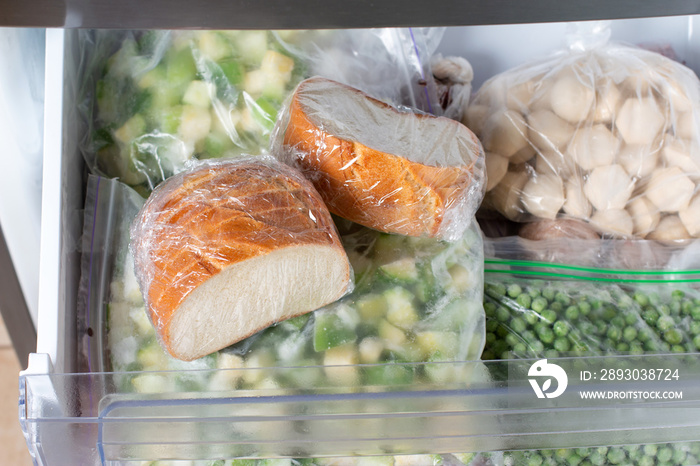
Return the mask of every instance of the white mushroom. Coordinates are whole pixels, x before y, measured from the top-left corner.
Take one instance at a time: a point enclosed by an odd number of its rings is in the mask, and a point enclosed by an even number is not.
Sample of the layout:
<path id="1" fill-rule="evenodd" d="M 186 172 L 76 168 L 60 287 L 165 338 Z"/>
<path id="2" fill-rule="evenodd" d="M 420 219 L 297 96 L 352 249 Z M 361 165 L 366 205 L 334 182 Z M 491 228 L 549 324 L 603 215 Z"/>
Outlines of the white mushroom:
<path id="1" fill-rule="evenodd" d="M 524 186 L 522 192 L 522 202 L 527 211 L 538 217 L 551 219 L 555 219 L 565 200 L 563 182 L 558 176 L 552 175 L 534 175 Z"/>
<path id="2" fill-rule="evenodd" d="M 642 178 L 647 176 L 652 173 L 658 164 L 660 150 L 657 144 L 651 146 L 638 144 L 626 144 L 619 152 L 617 158 L 619 164 L 623 166 L 627 173 L 633 177 Z"/>
<path id="3" fill-rule="evenodd" d="M 663 242 L 688 239 L 691 237 L 681 221 L 677 215 L 668 215 L 661 219 L 655 230 L 649 233 L 646 238 Z"/>
<path id="4" fill-rule="evenodd" d="M 620 141 L 610 131 L 604 124 L 599 124 L 589 128 L 580 128 L 575 134 L 568 148 L 568 152 L 578 165 L 585 170 L 591 170 L 597 167 L 607 166 L 613 163 L 620 146 Z"/>
<path id="5" fill-rule="evenodd" d="M 565 75 L 559 78 L 553 85 L 550 90 L 550 103 L 553 110 L 560 117 L 572 123 L 577 123 L 586 119 L 595 100 L 595 93 L 592 87 L 570 73 L 565 73 Z"/>
<path id="6" fill-rule="evenodd" d="M 529 144 L 528 144 L 509 157 L 510 163 L 516 165 L 521 164 L 530 160 L 535 157 L 536 153 L 535 149 Z"/>
<path id="7" fill-rule="evenodd" d="M 584 193 L 583 184 L 582 180 L 577 177 L 568 180 L 565 185 L 565 192 L 566 200 L 563 206 L 564 212 L 571 216 L 579 218 L 586 219 L 590 217 L 592 210 L 591 205 Z"/>
<path id="8" fill-rule="evenodd" d="M 670 109 L 673 114 L 690 111 L 693 107 L 693 102 L 688 96 L 684 88 L 673 78 L 669 77 L 669 79 L 664 80 L 662 84 L 661 95 L 667 98 L 671 108 Z"/>
<path id="9" fill-rule="evenodd" d="M 652 204 L 646 197 L 638 197 L 628 203 L 627 210 L 632 218 L 634 226 L 633 232 L 635 236 L 639 236 L 643 237 L 655 229 L 659 222 L 660 218 L 660 213 L 657 207 Z"/>
<path id="10" fill-rule="evenodd" d="M 509 163 L 507 158 L 495 153 L 485 153 L 485 161 L 487 176 L 487 182 L 486 191 L 489 191 L 501 182 L 507 171 Z"/>
<path id="11" fill-rule="evenodd" d="M 535 160 L 535 167 L 537 172 L 543 174 L 554 174 L 565 180 L 574 175 L 579 170 L 572 158 L 564 155 L 557 151 L 553 150 L 546 150 L 537 153 Z"/>
<path id="12" fill-rule="evenodd" d="M 574 130 L 573 126 L 550 111 L 548 110 L 535 110 L 527 118 L 529 129 L 527 134 L 531 142 L 537 147 L 542 150 L 559 150 L 565 147 L 572 137 Z"/>
<path id="13" fill-rule="evenodd" d="M 522 217 L 523 209 L 521 202 L 521 197 L 522 189 L 529 178 L 528 171 L 514 171 L 510 170 L 505 175 L 499 184 L 489 192 L 489 199 L 494 208 L 510 220 L 517 220 Z"/>
<path id="14" fill-rule="evenodd" d="M 471 104 L 467 109 L 461 122 L 478 136 L 481 136 L 484 126 L 489 114 L 489 106 L 478 104 Z"/>
<path id="15" fill-rule="evenodd" d="M 696 121 L 695 115 L 693 111 L 689 111 L 678 115 L 676 124 L 675 129 L 675 135 L 678 137 L 689 140 L 695 140 L 699 134 Z"/>
<path id="16" fill-rule="evenodd" d="M 694 151 L 691 142 L 675 139 L 666 144 L 662 150 L 662 157 L 668 167 L 678 167 L 687 175 L 693 179 L 698 179 L 700 176 L 700 167 L 696 162 L 700 152 L 696 147 Z"/>
<path id="17" fill-rule="evenodd" d="M 595 168 L 589 175 L 584 187 L 584 191 L 588 199 L 597 210 L 611 210 L 624 209 L 633 191 L 635 182 L 629 176 L 625 171 L 623 167 L 617 164 Z"/>
<path id="18" fill-rule="evenodd" d="M 621 100 L 621 94 L 617 86 L 612 82 L 608 80 L 598 87 L 593 117 L 594 122 L 599 123 L 611 123 L 614 117 L 618 112 Z"/>
<path id="19" fill-rule="evenodd" d="M 655 171 L 652 176 L 646 188 L 646 195 L 651 202 L 662 212 L 677 212 L 687 208 L 695 188 L 695 184 L 677 167 L 669 167 Z"/>
<path id="20" fill-rule="evenodd" d="M 690 235 L 696 237 L 700 236 L 700 195 L 695 195 L 690 202 L 687 208 L 679 212 L 679 218 Z"/>
<path id="21" fill-rule="evenodd" d="M 622 106 L 615 122 L 616 127 L 627 144 L 652 144 L 657 138 L 665 122 L 664 116 L 655 99 L 650 97 L 645 98 L 630 98 L 626 100 Z"/>
<path id="22" fill-rule="evenodd" d="M 628 237 L 632 235 L 633 229 L 633 221 L 629 214 L 623 209 L 612 209 L 608 210 L 599 210 L 594 213 L 589 222 L 600 231 L 604 233 L 612 234 L 618 236 Z"/>
<path id="23" fill-rule="evenodd" d="M 507 90 L 506 100 L 506 104 L 509 109 L 516 110 L 521 112 L 528 109 L 531 100 L 535 91 L 535 82 L 531 80 L 511 85 Z"/>
<path id="24" fill-rule="evenodd" d="M 510 110 L 504 110 L 493 115 L 486 121 L 482 135 L 482 142 L 486 150 L 498 153 L 504 156 L 509 157 L 528 145 L 526 137 L 527 133 L 527 127 L 525 121 L 520 113 Z"/>

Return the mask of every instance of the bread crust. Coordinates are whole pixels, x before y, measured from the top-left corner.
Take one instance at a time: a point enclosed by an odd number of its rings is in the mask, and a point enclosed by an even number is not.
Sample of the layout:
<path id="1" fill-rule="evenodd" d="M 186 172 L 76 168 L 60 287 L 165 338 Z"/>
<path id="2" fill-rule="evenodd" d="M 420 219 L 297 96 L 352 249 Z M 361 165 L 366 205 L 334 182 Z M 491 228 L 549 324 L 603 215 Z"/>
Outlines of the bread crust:
<path id="1" fill-rule="evenodd" d="M 483 152 L 476 136 L 459 122 L 443 118 L 445 125 L 458 125 L 460 133 L 482 154 L 474 153 L 469 162 L 458 166 L 436 166 L 415 162 L 401 156 L 373 149 L 359 142 L 343 139 L 323 129 L 313 122 L 303 102 L 303 95 L 307 86 L 335 84 L 357 94 L 358 98 L 366 99 L 385 111 L 400 114 L 396 109 L 353 88 L 321 78 L 311 78 L 301 83 L 292 98 L 289 107 L 289 119 L 282 142 L 292 155 L 293 161 L 313 183 L 331 212 L 365 226 L 386 232 L 412 236 L 438 236 L 447 210 L 473 188 L 475 164 L 480 154 L 483 163 Z M 436 116 L 422 114 L 411 114 L 418 122 Z"/>
<path id="2" fill-rule="evenodd" d="M 132 227 L 131 246 L 134 257 L 136 274 L 146 301 L 148 313 L 163 345 L 173 356 L 183 358 L 173 351 L 170 336 L 170 324 L 180 305 L 194 289 L 229 266 L 286 247 L 304 245 L 327 245 L 345 256 L 337 231 L 328 211 L 313 187 L 291 168 L 266 157 L 264 161 L 253 159 L 206 163 L 192 170 L 170 178 L 156 188 L 142 209 Z M 346 283 L 350 283 L 350 269 L 348 264 Z"/>

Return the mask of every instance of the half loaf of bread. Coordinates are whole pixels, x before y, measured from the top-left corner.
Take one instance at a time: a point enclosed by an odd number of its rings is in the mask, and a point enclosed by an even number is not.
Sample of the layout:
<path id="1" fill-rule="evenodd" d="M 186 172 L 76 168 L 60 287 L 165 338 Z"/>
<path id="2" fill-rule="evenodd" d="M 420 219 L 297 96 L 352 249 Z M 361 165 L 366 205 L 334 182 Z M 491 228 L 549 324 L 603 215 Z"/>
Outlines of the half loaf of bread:
<path id="1" fill-rule="evenodd" d="M 286 116 L 280 121 L 278 139 L 283 145 L 281 151 L 286 162 L 299 167 L 314 184 L 331 212 L 355 222 L 385 232 L 414 236 L 426 236 L 457 240 L 468 226 L 484 195 L 485 175 L 483 148 L 475 135 L 461 123 L 445 118 L 399 110 L 348 86 L 323 78 L 312 78 L 302 82 L 293 95 Z"/>
<path id="2" fill-rule="evenodd" d="M 207 162 L 171 178 L 159 185 L 149 198 L 132 225 L 131 242 L 136 272 L 151 320 L 163 345 L 172 356 L 184 360 L 198 358 L 235 343 L 279 321 L 312 311 L 338 299 L 352 288 L 350 265 L 330 215 L 315 189 L 295 170 L 268 156 L 236 160 Z"/>

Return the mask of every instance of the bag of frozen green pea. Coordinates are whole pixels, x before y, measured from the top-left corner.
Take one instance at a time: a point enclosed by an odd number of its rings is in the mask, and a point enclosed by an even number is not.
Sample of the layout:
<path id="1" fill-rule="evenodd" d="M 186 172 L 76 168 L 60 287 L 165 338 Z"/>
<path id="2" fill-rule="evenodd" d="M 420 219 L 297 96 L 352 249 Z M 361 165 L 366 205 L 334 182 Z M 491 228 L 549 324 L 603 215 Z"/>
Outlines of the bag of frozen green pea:
<path id="1" fill-rule="evenodd" d="M 484 359 L 551 358 L 567 356 L 591 356 L 611 354 L 690 353 L 700 351 L 700 267 L 696 267 L 697 257 L 695 244 L 664 244 L 647 241 L 593 241 L 567 240 L 571 260 L 567 264 L 564 255 L 552 256 L 555 261 L 533 260 L 549 247 L 551 251 L 564 247 L 563 241 L 531 241 L 520 238 L 487 239 L 484 306 L 487 318 Z M 636 260 L 636 268 L 625 267 Z M 586 265 L 575 263 L 582 257 Z"/>

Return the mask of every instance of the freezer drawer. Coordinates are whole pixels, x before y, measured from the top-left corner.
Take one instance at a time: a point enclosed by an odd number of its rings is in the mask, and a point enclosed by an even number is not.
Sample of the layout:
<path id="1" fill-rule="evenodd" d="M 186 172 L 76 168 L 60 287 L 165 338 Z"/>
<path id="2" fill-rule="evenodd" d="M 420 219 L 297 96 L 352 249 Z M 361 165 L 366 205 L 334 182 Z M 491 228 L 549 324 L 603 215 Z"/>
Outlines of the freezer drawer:
<path id="1" fill-rule="evenodd" d="M 694 354 L 659 359 L 655 356 L 563 359 L 556 361 L 570 375 L 566 395 L 555 399 L 539 399 L 528 374 L 533 360 L 444 363 L 435 364 L 453 375 L 449 383 L 415 387 L 410 385 L 363 387 L 324 384 L 304 390 L 273 387 L 252 391 L 211 390 L 197 393 L 182 386 L 156 394 L 130 394 L 119 390 L 125 380 L 146 375 L 165 378 L 210 377 L 206 371 L 167 373 L 77 373 L 76 330 L 80 253 L 86 170 L 77 146 L 83 129 L 76 113 L 77 89 L 75 78 L 80 62 L 77 30 L 48 30 L 47 35 L 47 79 L 41 274 L 40 283 L 38 346 L 20 380 L 20 417 L 30 450 L 38 464 L 119 464 L 130 461 L 165 459 L 206 460 L 236 457 L 279 457 L 451 453 L 700 440 L 700 355 Z M 517 64 L 525 57 L 541 55 L 563 45 L 551 39 L 561 37 L 566 25 L 556 23 L 547 25 L 483 26 L 448 29 L 441 50 L 443 54 L 461 54 L 470 60 L 476 71 L 476 87 L 491 75 Z M 582 379 L 581 368 L 605 365 L 650 368 L 663 364 L 680 369 L 682 376 L 666 388 L 683 393 L 682 400 L 660 400 L 653 402 L 622 398 L 592 402 L 576 395 L 585 389 L 624 392 L 644 391 L 649 386 L 638 380 L 618 381 L 603 387 Z M 696 16 L 619 21 L 613 33 L 622 40 L 669 43 L 697 71 L 699 48 L 689 40 Z M 537 28 L 537 39 L 528 44 L 513 37 L 533 37 L 531 28 Z M 405 371 L 432 370 L 424 365 L 405 365 Z M 273 368 L 272 374 L 295 369 Z M 257 369 L 229 369 L 243 372 Z"/>

